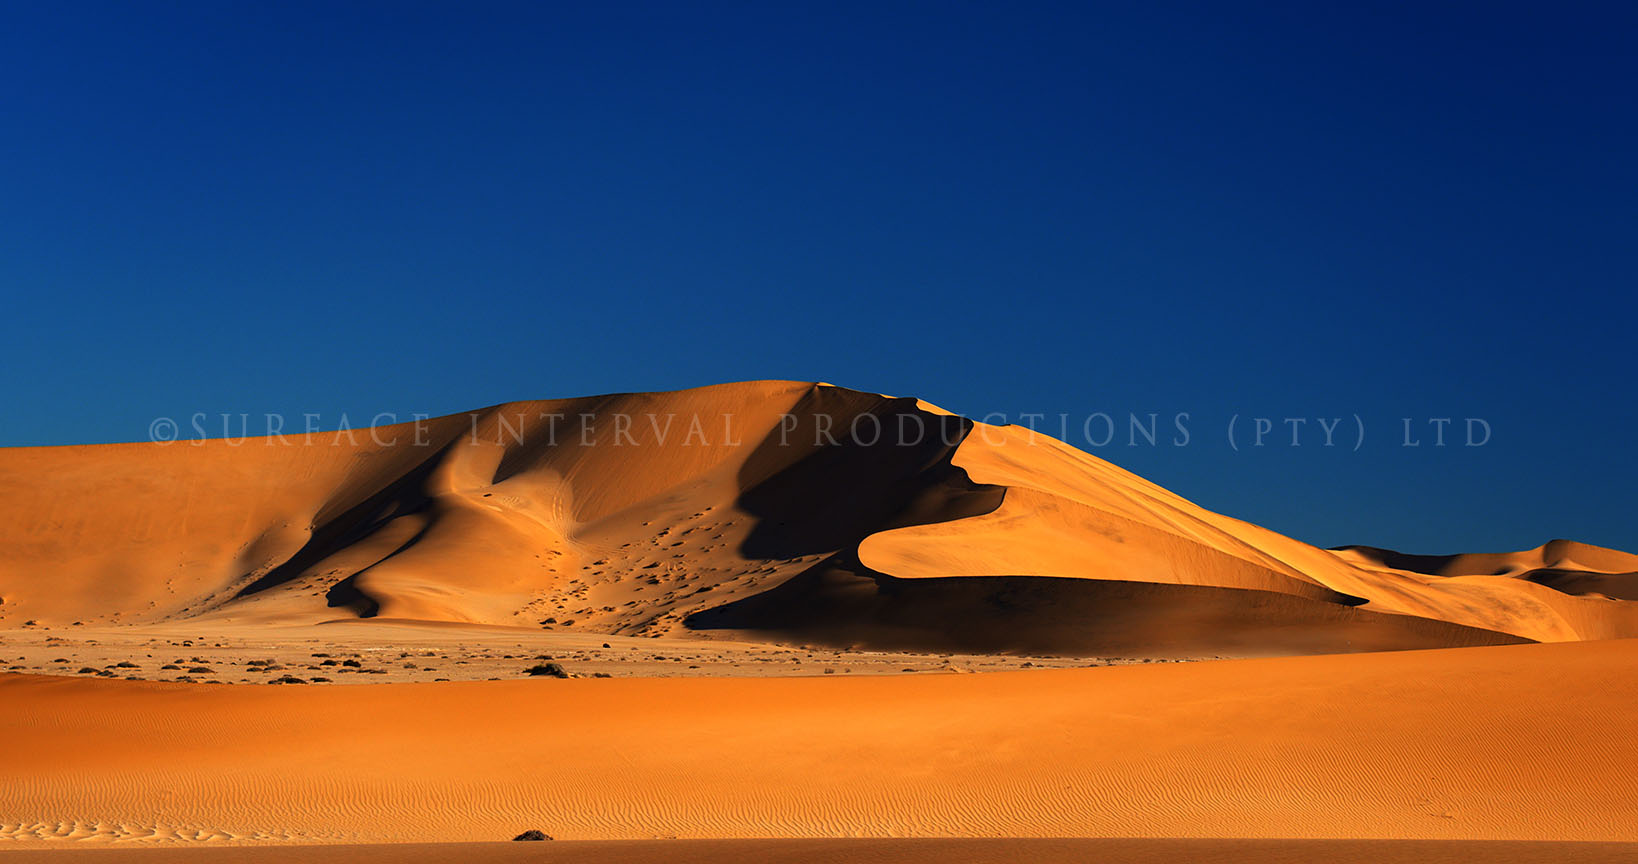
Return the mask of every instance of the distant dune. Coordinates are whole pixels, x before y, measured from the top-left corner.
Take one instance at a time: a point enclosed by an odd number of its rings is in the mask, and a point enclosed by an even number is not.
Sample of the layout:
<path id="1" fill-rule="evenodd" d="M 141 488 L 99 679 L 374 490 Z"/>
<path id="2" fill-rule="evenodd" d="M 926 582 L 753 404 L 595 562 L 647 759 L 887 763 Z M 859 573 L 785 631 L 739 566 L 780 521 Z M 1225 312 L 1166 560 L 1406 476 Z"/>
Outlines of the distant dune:
<path id="1" fill-rule="evenodd" d="M 913 399 L 884 397 L 821 384 L 769 381 L 660 393 L 508 404 L 401 426 L 298 438 L 0 449 L 0 627 L 205 621 L 279 625 L 373 616 L 655 637 L 710 637 L 915 649 L 1180 656 L 1328 653 L 1638 636 L 1638 557 L 1561 540 L 1524 554 L 1415 557 L 1361 547 L 1326 551 L 1206 510 L 1093 456 L 1026 429 L 978 424 Z"/>
<path id="2" fill-rule="evenodd" d="M 1437 555 L 1410 555 L 1364 546 L 1350 546 L 1334 550 L 1339 556 L 1361 568 L 1385 571 L 1397 570 L 1456 579 L 1475 577 L 1504 577 L 1540 584 L 1567 594 L 1630 601 L 1638 600 L 1638 555 L 1559 538 L 1534 549 L 1512 553 Z"/>

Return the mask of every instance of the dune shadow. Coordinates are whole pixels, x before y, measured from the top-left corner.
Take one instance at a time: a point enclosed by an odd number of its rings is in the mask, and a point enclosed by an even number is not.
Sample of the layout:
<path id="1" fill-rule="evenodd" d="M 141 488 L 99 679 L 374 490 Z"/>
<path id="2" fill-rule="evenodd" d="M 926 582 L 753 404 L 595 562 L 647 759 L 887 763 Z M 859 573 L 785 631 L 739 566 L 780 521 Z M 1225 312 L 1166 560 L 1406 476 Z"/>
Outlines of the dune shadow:
<path id="1" fill-rule="evenodd" d="M 427 511 L 433 502 L 426 489 L 428 480 L 440 463 L 446 451 L 440 450 L 360 502 L 333 516 L 325 517 L 322 510 L 315 520 L 318 524 L 302 547 L 287 559 L 236 592 L 229 601 L 246 598 L 290 582 L 331 556 L 368 538 L 396 518 Z M 367 617 L 373 613 L 374 602 L 358 592 L 354 581 L 367 567 L 345 578 L 327 592 L 327 605 L 333 607 L 347 606 Z M 380 561 L 392 557 L 417 542 L 426 533 L 424 528 Z"/>
<path id="2" fill-rule="evenodd" d="M 870 534 L 893 528 L 979 515 L 999 508 L 1005 489 L 972 482 L 965 471 L 950 464 L 953 453 L 975 426 L 971 419 L 922 411 L 913 399 L 884 399 L 835 388 L 816 388 L 787 416 L 791 418 L 759 444 L 740 469 L 737 508 L 757 519 L 739 552 L 751 559 L 787 559 L 853 548 Z"/>
<path id="3" fill-rule="evenodd" d="M 1453 554 L 1441 555 L 1423 555 L 1397 552 L 1393 550 L 1356 544 L 1336 547 L 1330 547 L 1330 551 L 1345 551 L 1358 553 L 1376 561 L 1389 568 L 1427 575 L 1443 575 L 1447 568 L 1463 556 Z"/>
<path id="4" fill-rule="evenodd" d="M 692 615 L 685 622 L 691 629 L 750 632 L 805 644 L 858 649 L 1077 656 L 1134 656 L 1179 657 L 1331 653 L 1524 643 L 1527 639 L 1430 619 L 1379 613 L 1305 597 L 1261 590 L 1094 579 L 1007 575 L 902 579 L 871 570 L 847 554 L 839 554 L 768 591 Z"/>

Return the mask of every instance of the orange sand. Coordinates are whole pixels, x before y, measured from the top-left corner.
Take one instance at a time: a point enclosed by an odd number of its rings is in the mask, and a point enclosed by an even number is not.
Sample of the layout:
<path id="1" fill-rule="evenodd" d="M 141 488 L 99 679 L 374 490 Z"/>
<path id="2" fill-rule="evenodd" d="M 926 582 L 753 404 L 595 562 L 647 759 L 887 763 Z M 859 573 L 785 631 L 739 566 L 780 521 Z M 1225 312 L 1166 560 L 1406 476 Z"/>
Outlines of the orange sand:
<path id="1" fill-rule="evenodd" d="M 1627 729 L 1638 683 L 1638 642 L 1625 640 L 981 675 L 780 679 L 592 679 L 300 688 L 184 685 L 11 676 L 0 677 L 0 732 L 10 755 L 0 766 L 5 836 L 27 845 L 53 837 L 152 842 L 213 839 L 330 842 L 498 840 L 535 827 L 561 839 L 812 837 L 1188 837 L 1638 840 L 1630 776 L 1638 745 Z"/>
<path id="2" fill-rule="evenodd" d="M 265 681 L 296 671 L 315 680 L 422 682 L 268 687 L 0 674 L 0 850 L 92 850 L 109 863 L 178 852 L 201 862 L 343 860 L 317 846 L 268 853 L 236 843 L 342 844 L 347 860 L 991 860 L 1456 861 L 1627 860 L 1638 842 L 1630 716 L 1638 694 L 1638 556 L 1561 540 L 1526 552 L 1417 557 L 1363 546 L 1326 551 L 1202 508 L 1097 458 L 1021 428 L 978 425 L 918 401 L 777 380 L 680 391 L 503 405 L 412 425 L 302 438 L 0 450 L 0 660 L 11 669 L 96 675 Z M 430 681 L 518 675 L 543 652 L 602 678 Z M 547 844 L 494 844 L 532 827 L 559 838 Z M 1126 658 L 1135 665 L 1059 669 L 1091 658 Z M 1161 665 L 1137 659 L 1263 658 Z"/>
<path id="3" fill-rule="evenodd" d="M 553 864 L 630 864 L 634 862 L 665 862 L 669 864 L 789 864 L 797 861 L 813 864 L 1007 864 L 1022 862 L 1033 864 L 1176 864 L 1183 861 L 1217 864 L 1312 864 L 1317 861 L 1368 864 L 1627 864 L 1635 851 L 1632 844 L 1536 841 L 1113 839 L 958 839 L 842 839 L 586 841 L 523 844 L 510 842 L 276 847 L 219 846 L 178 849 L 105 848 L 3 853 L 8 862 L 92 861 L 98 864 L 245 864 L 452 864 L 522 862 Z"/>
<path id="4" fill-rule="evenodd" d="M 813 384 L 778 381 L 501 406 L 410 425 L 304 437 L 3 450 L 0 468 L 0 627 L 185 621 L 304 624 L 362 615 L 665 638 L 712 636 L 848 646 L 1091 655 L 1141 651 L 1160 656 L 1301 654 L 1638 636 L 1638 604 L 1629 600 L 1634 556 L 1563 541 L 1542 565 L 1420 573 L 1400 555 L 1325 551 L 1206 510 L 1103 461 L 1023 428 L 978 425 L 921 403 Z"/>

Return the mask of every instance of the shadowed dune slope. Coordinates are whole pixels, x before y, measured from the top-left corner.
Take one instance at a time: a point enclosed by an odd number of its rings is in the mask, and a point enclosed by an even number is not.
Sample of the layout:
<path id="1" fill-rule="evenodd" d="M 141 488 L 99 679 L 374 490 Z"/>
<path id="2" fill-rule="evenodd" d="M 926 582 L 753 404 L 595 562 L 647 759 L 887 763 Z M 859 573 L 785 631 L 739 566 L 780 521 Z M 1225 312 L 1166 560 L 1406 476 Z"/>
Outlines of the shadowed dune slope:
<path id="1" fill-rule="evenodd" d="M 1307 653 L 1638 636 L 1630 555 L 1556 540 L 1530 559 L 1424 563 L 1369 550 L 1325 551 L 1204 509 L 1093 456 L 1024 429 L 977 424 L 920 402 L 807 383 L 768 380 L 682 391 L 507 404 L 412 424 L 309 436 L 0 450 L 0 625 L 161 622 L 206 617 L 252 623 L 308 623 L 343 617 L 391 617 L 660 637 L 736 635 L 852 644 L 1095 653 Z"/>
<path id="2" fill-rule="evenodd" d="M 245 687 L 0 675 L 0 731 L 10 754 L 0 764 L 5 813 L 0 846 L 121 839 L 137 845 L 177 842 L 427 842 L 507 839 L 530 827 L 562 839 L 804 837 L 1220 837 L 1638 841 L 1629 777 L 1638 744 L 1627 728 L 1638 681 L 1638 641 L 1604 641 L 963 675 L 846 676 L 770 679 L 588 679 L 328 687 Z"/>

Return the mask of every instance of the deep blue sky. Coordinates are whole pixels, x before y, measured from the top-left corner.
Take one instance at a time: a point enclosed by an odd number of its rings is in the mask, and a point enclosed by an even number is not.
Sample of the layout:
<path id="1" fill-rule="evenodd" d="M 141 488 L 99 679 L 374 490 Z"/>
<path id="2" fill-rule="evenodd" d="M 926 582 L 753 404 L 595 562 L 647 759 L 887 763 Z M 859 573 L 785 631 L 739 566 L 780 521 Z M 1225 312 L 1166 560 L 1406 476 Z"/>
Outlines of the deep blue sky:
<path id="1" fill-rule="evenodd" d="M 204 412 L 314 412 L 359 424 L 378 412 L 445 413 L 516 399 L 683 387 L 750 378 L 814 379 L 930 400 L 965 414 L 1131 412 L 1190 413 L 1190 447 L 1107 446 L 1093 451 L 1203 504 L 1322 545 L 1361 542 L 1427 552 L 1524 548 L 1559 535 L 1637 550 L 1633 329 L 1638 275 L 1634 17 L 1608 8 L 1400 7 L 1346 13 L 1308 2 L 1256 12 L 1155 3 L 999 9 L 957 4 L 804 8 L 469 4 L 38 4 L 11 4 L 0 27 L 0 333 L 6 377 L 0 444 L 53 444 L 145 439 L 152 418 Z M 1233 416 L 1345 416 L 1346 447 L 1276 447 L 1229 449 L 1225 424 Z M 1401 416 L 1485 417 L 1494 433 L 1484 448 L 1397 447 Z M 1368 424 L 1364 447 L 1352 453 L 1353 414 Z"/>

